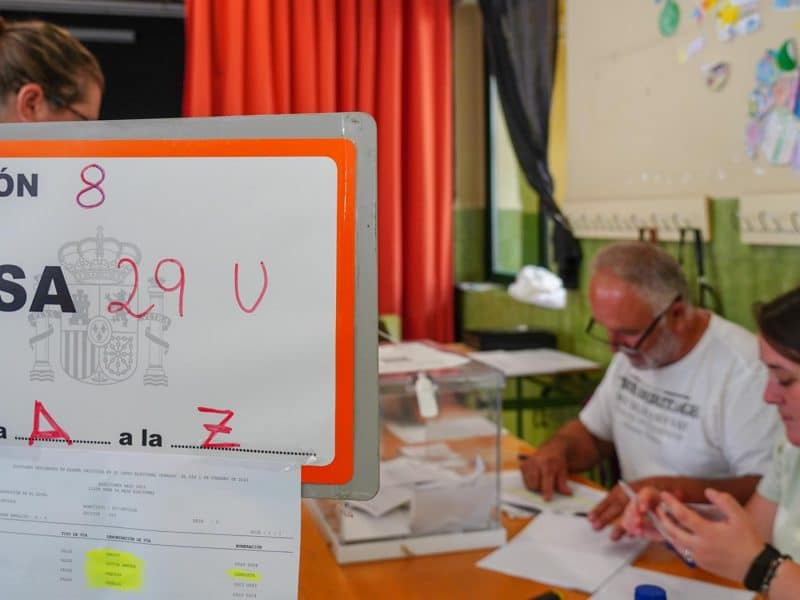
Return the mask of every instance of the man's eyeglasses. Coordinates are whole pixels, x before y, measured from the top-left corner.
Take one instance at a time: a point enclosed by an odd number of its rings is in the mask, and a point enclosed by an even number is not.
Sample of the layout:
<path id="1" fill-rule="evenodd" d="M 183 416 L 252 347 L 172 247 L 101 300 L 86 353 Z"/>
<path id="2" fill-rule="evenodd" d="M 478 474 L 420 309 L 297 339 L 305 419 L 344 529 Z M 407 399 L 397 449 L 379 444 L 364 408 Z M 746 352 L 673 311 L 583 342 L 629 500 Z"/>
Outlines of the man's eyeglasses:
<path id="1" fill-rule="evenodd" d="M 637 352 L 644 342 L 652 333 L 656 328 L 658 324 L 667 313 L 673 305 L 681 299 L 681 295 L 677 294 L 673 299 L 662 311 L 658 313 L 652 321 L 639 336 L 639 338 L 633 346 L 618 346 L 621 351 L 630 353 Z M 593 339 L 611 346 L 611 336 L 606 328 L 596 323 L 593 317 L 591 317 L 585 330 L 586 334 Z"/>
<path id="2" fill-rule="evenodd" d="M 86 115 L 74 108 L 64 100 L 60 97 L 53 95 L 48 96 L 50 101 L 58 107 L 71 113 L 76 116 L 81 120 L 86 121 L 92 120 Z"/>

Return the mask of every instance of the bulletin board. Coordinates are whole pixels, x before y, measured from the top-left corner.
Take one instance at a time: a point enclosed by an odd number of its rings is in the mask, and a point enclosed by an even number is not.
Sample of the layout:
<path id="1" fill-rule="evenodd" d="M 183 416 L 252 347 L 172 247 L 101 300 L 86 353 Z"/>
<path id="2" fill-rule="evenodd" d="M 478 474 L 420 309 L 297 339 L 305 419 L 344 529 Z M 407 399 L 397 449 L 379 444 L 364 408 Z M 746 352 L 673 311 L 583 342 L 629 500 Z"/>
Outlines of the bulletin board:
<path id="1" fill-rule="evenodd" d="M 754 32 L 738 34 L 728 41 L 719 41 L 715 11 L 724 3 L 704 11 L 705 0 L 675 0 L 681 14 L 677 30 L 670 36 L 661 35 L 659 18 L 668 0 L 619 0 L 612 3 L 568 0 L 566 9 L 569 200 L 662 198 L 680 196 L 738 197 L 746 193 L 795 191 L 800 183 L 800 172 L 790 166 L 774 166 L 760 151 L 754 160 L 746 152 L 746 131 L 751 119 L 748 113 L 749 98 L 756 85 L 756 67 L 768 48 L 778 50 L 785 40 L 800 36 L 800 10 L 776 10 L 774 0 L 755 1 L 761 24 Z M 707 67 L 723 61 L 730 65 L 729 78 L 717 92 L 706 85 Z M 777 1 L 783 4 L 798 4 L 792 0 Z"/>
<path id="2" fill-rule="evenodd" d="M 5 398 L 0 416 L 0 445 L 69 446 L 138 452 L 215 453 L 265 459 L 277 457 L 302 462 L 305 495 L 367 498 L 377 490 L 375 156 L 375 128 L 371 116 L 360 114 L 143 121 L 3 127 L 0 144 L 0 359 L 3 363 Z"/>

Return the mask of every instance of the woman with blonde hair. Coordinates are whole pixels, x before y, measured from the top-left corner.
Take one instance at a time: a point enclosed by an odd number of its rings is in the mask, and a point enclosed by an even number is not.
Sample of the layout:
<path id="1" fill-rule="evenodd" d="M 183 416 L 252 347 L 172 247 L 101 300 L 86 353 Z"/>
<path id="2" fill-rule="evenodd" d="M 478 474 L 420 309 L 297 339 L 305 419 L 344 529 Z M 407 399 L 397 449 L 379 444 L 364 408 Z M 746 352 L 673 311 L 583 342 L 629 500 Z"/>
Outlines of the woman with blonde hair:
<path id="1" fill-rule="evenodd" d="M 0 17 L 0 122 L 19 122 L 93 120 L 98 118 L 104 83 L 104 78 L 98 62 L 89 50 L 85 47 L 64 28 L 41 21 L 7 21 Z"/>

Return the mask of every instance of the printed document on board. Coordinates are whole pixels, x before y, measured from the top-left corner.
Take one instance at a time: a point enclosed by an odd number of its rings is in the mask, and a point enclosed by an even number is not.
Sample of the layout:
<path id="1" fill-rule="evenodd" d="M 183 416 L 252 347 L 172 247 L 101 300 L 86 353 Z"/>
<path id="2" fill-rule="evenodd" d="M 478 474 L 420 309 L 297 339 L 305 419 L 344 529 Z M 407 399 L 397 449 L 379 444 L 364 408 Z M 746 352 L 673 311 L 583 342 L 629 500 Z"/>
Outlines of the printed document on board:
<path id="1" fill-rule="evenodd" d="M 61 600 L 169 599 L 262 600 L 298 596 L 300 512 L 300 465 L 181 455 L 152 455 L 60 449 L 32 449 L 5 448 L 0 453 L 0 583 L 3 598 L 49 598 Z"/>

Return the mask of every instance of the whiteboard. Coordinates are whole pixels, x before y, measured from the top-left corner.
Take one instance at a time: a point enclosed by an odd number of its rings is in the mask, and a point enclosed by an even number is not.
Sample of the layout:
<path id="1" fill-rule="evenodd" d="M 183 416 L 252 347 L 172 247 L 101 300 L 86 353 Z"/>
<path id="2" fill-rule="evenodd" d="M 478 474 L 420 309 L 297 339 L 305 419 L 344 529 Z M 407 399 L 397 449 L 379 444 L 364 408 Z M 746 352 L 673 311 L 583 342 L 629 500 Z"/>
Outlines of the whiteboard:
<path id="1" fill-rule="evenodd" d="M 7 130 L 50 138 L 39 141 L 1 141 L 0 179 L 0 271 L 0 348 L 7 398 L 0 419 L 0 443 L 14 445 L 66 445 L 145 452 L 236 453 L 255 458 L 281 456 L 305 462 L 303 477 L 308 495 L 369 495 L 378 480 L 365 469 L 365 482 L 353 484 L 357 414 L 363 410 L 376 432 L 365 438 L 367 455 L 377 454 L 377 413 L 358 394 L 374 403 L 375 390 L 356 389 L 356 373 L 375 370 L 375 340 L 359 339 L 355 333 L 374 331 L 374 319 L 357 318 L 357 304 L 374 304 L 374 183 L 357 185 L 358 153 L 374 154 L 374 128 L 366 145 L 342 135 L 342 122 L 362 132 L 373 124 L 365 115 L 326 115 L 293 120 L 295 135 L 268 135 L 269 128 L 284 117 L 150 121 L 141 123 L 155 138 L 143 141 L 141 133 L 119 136 L 119 123 L 82 125 L 83 140 L 58 139 L 78 130 L 65 125 Z M 339 125 L 336 135 L 326 137 L 325 119 Z M 221 140 L 209 131 L 234 124 Z M 372 373 L 359 383 L 362 388 L 376 382 Z M 199 139 L 175 139 L 195 130 Z M 369 197 L 356 202 L 356 190 Z"/>
<path id="2" fill-rule="evenodd" d="M 725 41 L 719 41 L 714 13 L 706 13 L 701 23 L 692 17 L 692 11 L 704 3 L 677 0 L 682 15 L 677 32 L 669 38 L 659 34 L 658 19 L 665 2 L 618 0 L 612 3 L 583 0 L 566 1 L 567 72 L 568 183 L 569 200 L 613 199 L 618 200 L 697 196 L 738 197 L 743 194 L 794 191 L 800 183 L 800 173 L 789 166 L 772 166 L 760 155 L 753 161 L 746 154 L 745 133 L 749 121 L 748 100 L 756 84 L 756 65 L 768 49 L 777 49 L 786 39 L 798 37 L 799 10 L 775 10 L 772 0 L 759 0 L 760 30 Z M 706 88 L 703 67 L 721 61 L 730 63 L 730 77 L 720 92 Z M 698 38 L 705 40 L 701 50 L 683 62 L 681 57 Z"/>

